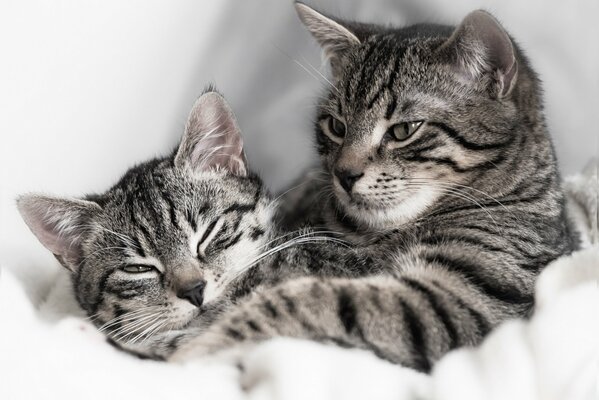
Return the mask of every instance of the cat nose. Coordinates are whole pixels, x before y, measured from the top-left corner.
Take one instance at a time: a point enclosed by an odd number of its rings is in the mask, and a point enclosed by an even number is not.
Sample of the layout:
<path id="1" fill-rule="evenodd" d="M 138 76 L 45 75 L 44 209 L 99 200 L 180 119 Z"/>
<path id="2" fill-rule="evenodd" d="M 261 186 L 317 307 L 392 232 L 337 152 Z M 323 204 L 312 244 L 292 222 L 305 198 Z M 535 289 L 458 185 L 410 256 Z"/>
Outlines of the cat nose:
<path id="1" fill-rule="evenodd" d="M 187 300 L 195 306 L 198 307 L 202 306 L 204 292 L 206 285 L 206 280 L 201 280 L 195 283 L 191 288 L 185 288 L 178 291 L 177 297 Z"/>
<path id="2" fill-rule="evenodd" d="M 337 177 L 341 186 L 345 189 L 346 192 L 351 192 L 352 188 L 356 181 L 360 179 L 364 174 L 363 172 L 359 172 L 349 169 L 336 169 L 335 174 Z"/>

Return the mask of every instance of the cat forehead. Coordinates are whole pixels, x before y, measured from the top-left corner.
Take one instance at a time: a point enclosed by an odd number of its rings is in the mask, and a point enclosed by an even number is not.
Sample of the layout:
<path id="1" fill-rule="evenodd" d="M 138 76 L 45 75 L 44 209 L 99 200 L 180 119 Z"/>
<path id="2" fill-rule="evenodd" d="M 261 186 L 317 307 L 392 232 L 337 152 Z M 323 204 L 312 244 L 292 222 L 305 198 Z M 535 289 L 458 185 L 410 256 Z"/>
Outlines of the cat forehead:
<path id="1" fill-rule="evenodd" d="M 391 29 L 372 35 L 367 38 L 359 45 L 349 49 L 349 57 L 350 62 L 365 64 L 371 63 L 378 65 L 383 59 L 395 58 L 396 55 L 405 62 L 412 61 L 428 61 L 428 57 L 451 36 L 453 28 L 448 26 L 442 26 L 421 24 L 410 26 L 405 28 Z"/>
<path id="2" fill-rule="evenodd" d="M 207 173 L 197 176 L 193 176 L 171 169 L 149 169 L 141 167 L 130 170 L 117 184 L 101 196 L 88 196 L 89 200 L 96 201 L 104 211 L 97 222 L 103 225 L 119 227 L 134 223 L 138 218 L 145 217 L 149 214 L 161 216 L 173 213 L 180 213 L 189 214 L 196 218 L 206 215 L 215 215 L 235 203 L 252 203 L 258 201 L 261 193 L 260 183 L 248 178 L 241 178 L 221 173 Z M 166 220 L 158 219 L 158 223 L 166 223 Z"/>
<path id="3" fill-rule="evenodd" d="M 104 197 L 109 198 L 146 198 L 151 200 L 153 196 L 169 193 L 176 195 L 180 198 L 188 197 L 206 197 L 219 196 L 225 193 L 242 196 L 248 191 L 252 192 L 259 183 L 246 178 L 241 178 L 217 171 L 209 171 L 198 174 L 191 174 L 187 171 L 182 170 L 173 166 L 170 160 L 157 160 L 131 168 L 121 179 L 118 183 L 105 193 Z"/>
<path id="4" fill-rule="evenodd" d="M 371 56 L 375 61 L 357 61 L 347 66 L 345 75 L 340 77 L 337 83 L 338 90 L 330 90 L 328 99 L 321 102 L 321 106 L 330 113 L 337 114 L 341 117 L 362 121 L 366 125 L 372 124 L 372 120 L 389 119 L 391 114 L 398 112 L 404 113 L 436 111 L 445 112 L 480 95 L 469 86 L 457 79 L 443 63 L 430 54 L 422 54 L 422 50 L 407 50 L 398 54 L 392 53 L 381 54 L 379 57 Z"/>

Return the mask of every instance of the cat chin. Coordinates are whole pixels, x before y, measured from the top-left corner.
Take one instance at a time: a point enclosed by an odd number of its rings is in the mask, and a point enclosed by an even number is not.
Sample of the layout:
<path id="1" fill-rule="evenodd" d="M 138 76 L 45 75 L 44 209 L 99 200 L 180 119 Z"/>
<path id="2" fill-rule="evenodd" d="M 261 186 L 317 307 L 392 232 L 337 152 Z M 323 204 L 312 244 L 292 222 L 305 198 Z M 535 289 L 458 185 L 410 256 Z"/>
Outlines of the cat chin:
<path id="1" fill-rule="evenodd" d="M 422 188 L 404 199 L 400 199 L 392 205 L 381 206 L 381 203 L 356 203 L 347 197 L 338 199 L 343 206 L 345 213 L 358 222 L 374 229 L 390 229 L 411 223 L 418 218 L 435 203 L 439 196 L 439 192 L 428 188 Z"/>

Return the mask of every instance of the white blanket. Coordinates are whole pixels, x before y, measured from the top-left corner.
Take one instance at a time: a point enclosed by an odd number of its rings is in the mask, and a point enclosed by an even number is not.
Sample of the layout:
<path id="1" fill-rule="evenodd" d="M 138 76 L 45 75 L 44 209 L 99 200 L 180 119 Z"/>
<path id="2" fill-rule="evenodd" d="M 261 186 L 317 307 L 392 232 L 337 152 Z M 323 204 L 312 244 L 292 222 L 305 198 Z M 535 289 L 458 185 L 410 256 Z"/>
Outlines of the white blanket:
<path id="1" fill-rule="evenodd" d="M 138 359 L 115 350 L 86 319 L 73 298 L 69 278 L 58 266 L 56 271 L 35 276 L 35 269 L 23 274 L 24 265 L 19 266 L 20 278 L 16 278 L 10 266 L 0 269 L 0 399 L 59 398 L 105 399 L 110 398 L 174 398 L 178 395 L 193 395 L 198 398 L 225 399 L 323 399 L 328 398 L 357 399 L 565 399 L 572 400 L 597 398 L 597 367 L 599 359 L 599 246 L 591 244 L 597 221 L 597 196 L 599 185 L 595 166 L 567 181 L 571 211 L 583 236 L 586 249 L 556 260 L 543 271 L 537 285 L 535 313 L 530 321 L 515 320 L 507 322 L 494 331 L 478 348 L 453 351 L 440 361 L 429 376 L 379 360 L 368 352 L 342 349 L 299 340 L 277 339 L 249 349 L 242 357 L 243 370 L 216 358 L 185 365 L 174 365 Z"/>

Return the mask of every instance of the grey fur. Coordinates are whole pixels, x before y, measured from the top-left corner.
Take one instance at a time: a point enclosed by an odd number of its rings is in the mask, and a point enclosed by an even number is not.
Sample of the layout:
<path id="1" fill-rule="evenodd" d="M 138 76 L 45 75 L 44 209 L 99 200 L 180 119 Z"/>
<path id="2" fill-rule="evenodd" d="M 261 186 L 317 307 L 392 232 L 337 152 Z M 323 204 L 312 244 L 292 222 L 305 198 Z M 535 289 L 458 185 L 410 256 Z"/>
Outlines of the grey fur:
<path id="1" fill-rule="evenodd" d="M 342 241 L 303 230 L 296 232 L 281 232 L 273 219 L 277 205 L 257 176 L 248 171 L 243 151 L 242 139 L 233 114 L 221 96 L 211 90 L 200 97 L 192 109 L 181 144 L 172 155 L 148 161 L 130 169 L 117 184 L 104 193 L 79 199 L 62 198 L 36 194 L 25 195 L 18 199 L 18 208 L 25 221 L 38 238 L 71 273 L 75 295 L 82 308 L 115 345 L 143 356 L 157 358 L 166 356 L 188 337 L 198 335 L 228 308 L 241 301 L 259 285 L 270 286 L 295 276 L 318 275 L 355 276 L 357 269 L 370 269 L 368 257 L 346 247 Z M 205 291 L 192 300 L 181 295 L 204 281 Z M 352 260 L 346 267 L 336 258 L 344 250 Z M 150 269 L 138 273 L 126 271 L 137 267 Z"/>
<path id="2" fill-rule="evenodd" d="M 492 16 L 480 10 L 469 14 L 458 28 L 423 24 L 398 29 L 317 18 L 314 10 L 300 4 L 297 12 L 333 60 L 333 81 L 316 117 L 316 144 L 324 167 L 302 196 L 288 196 L 283 203 L 288 213 L 283 220 L 289 229 L 309 224 L 338 232 L 362 255 L 370 255 L 370 269 L 357 270 L 355 278 L 307 278 L 284 283 L 272 289 L 260 291 L 209 328 L 207 332 L 181 347 L 171 359 L 182 360 L 234 346 L 241 342 L 254 342 L 278 335 L 312 339 L 368 349 L 383 358 L 427 372 L 438 358 L 455 347 L 477 344 L 495 325 L 511 317 L 526 317 L 533 308 L 533 286 L 540 271 L 553 259 L 572 251 L 578 244 L 566 217 L 557 164 L 543 116 L 540 83 L 524 55 Z M 404 141 L 395 140 L 393 124 L 415 121 L 416 131 Z M 331 116 L 344 123 L 345 134 L 335 134 Z M 354 184 L 340 185 L 346 171 L 351 172 Z M 357 44 L 338 25 L 350 31 L 361 42 Z M 349 261 L 339 254 L 341 264 Z M 343 41 L 337 47 L 330 40 Z"/>
<path id="3" fill-rule="evenodd" d="M 282 224 L 291 232 L 309 225 L 333 234 L 316 245 L 314 234 L 285 236 L 264 211 L 274 206 L 256 178 L 227 157 L 244 162 L 239 140 L 226 141 L 234 151 L 215 161 L 220 173 L 194 158 L 180 165 L 171 158 L 153 161 L 130 171 L 119 184 L 102 196 L 90 197 L 110 218 L 93 217 L 94 227 L 107 223 L 114 232 L 147 237 L 146 249 L 168 266 L 164 283 L 140 287 L 134 307 L 141 308 L 141 299 L 156 294 L 155 305 L 173 293 L 181 265 L 186 273 L 232 273 L 226 289 L 199 309 L 197 318 L 187 317 L 187 324 L 141 332 L 144 344 L 119 339 L 119 344 L 149 356 L 181 360 L 280 335 L 304 338 L 369 349 L 382 358 L 427 372 L 444 353 L 458 346 L 475 345 L 496 325 L 508 318 L 526 316 L 532 308 L 534 281 L 545 264 L 577 247 L 566 217 L 555 157 L 544 123 L 538 80 L 522 54 L 500 26 L 488 13 L 474 12 L 456 29 L 447 26 L 419 25 L 398 29 L 341 22 L 330 25 L 330 18 L 303 18 L 333 58 L 334 83 L 317 116 L 316 139 L 324 169 L 297 203 L 288 196 L 284 206 L 297 212 L 283 216 Z M 235 218 L 243 223 L 235 232 L 248 239 L 248 248 L 257 253 L 261 245 L 278 254 L 256 263 L 245 263 L 241 269 L 232 259 L 201 263 L 188 253 L 191 234 L 176 224 L 190 210 L 207 225 L 234 203 L 249 211 Z M 117 251 L 97 255 L 112 246 L 133 250 L 102 230 L 78 231 L 72 226 L 80 260 L 74 269 L 78 299 L 91 315 L 104 303 L 101 323 L 115 317 L 119 301 L 106 298 L 108 277 L 122 259 Z M 19 202 L 26 220 L 47 248 L 57 249 L 43 234 L 57 218 L 46 218 L 54 200 L 28 198 Z M 386 128 L 400 122 L 423 121 L 408 139 L 397 143 Z M 362 173 L 349 192 L 339 186 L 338 168 Z M 324 122 L 332 115 L 345 122 L 345 137 L 333 137 Z M 346 41 L 347 32 L 335 32 L 340 24 L 361 42 L 332 45 L 327 35 Z M 198 154 L 189 142 L 179 147 L 190 155 Z M 153 229 L 143 235 L 137 230 L 140 223 Z M 376 141 L 373 128 L 385 124 Z M 264 232 L 259 240 L 250 240 L 256 230 Z"/>
<path id="4" fill-rule="evenodd" d="M 133 344 L 145 341 L 154 333 L 186 327 L 194 318 L 205 325 L 214 318 L 227 301 L 228 279 L 257 256 L 274 234 L 272 221 L 273 203 L 258 177 L 247 173 L 240 135 L 232 113 L 222 98 L 214 92 L 207 92 L 197 101 L 190 115 L 185 135 L 178 150 L 170 156 L 149 161 L 130 169 L 119 182 L 103 194 L 86 196 L 84 200 L 59 198 L 35 194 L 23 196 L 18 200 L 18 208 L 31 230 L 72 274 L 75 295 L 79 303 L 100 329 L 107 332 L 111 339 L 122 344 Z M 206 281 L 205 302 L 199 308 L 177 295 L 201 281 Z M 122 269 L 136 265 L 147 266 L 152 270 L 141 273 L 129 273 Z M 215 235 L 203 235 L 212 225 Z M 197 246 L 203 239 L 207 246 Z"/>

